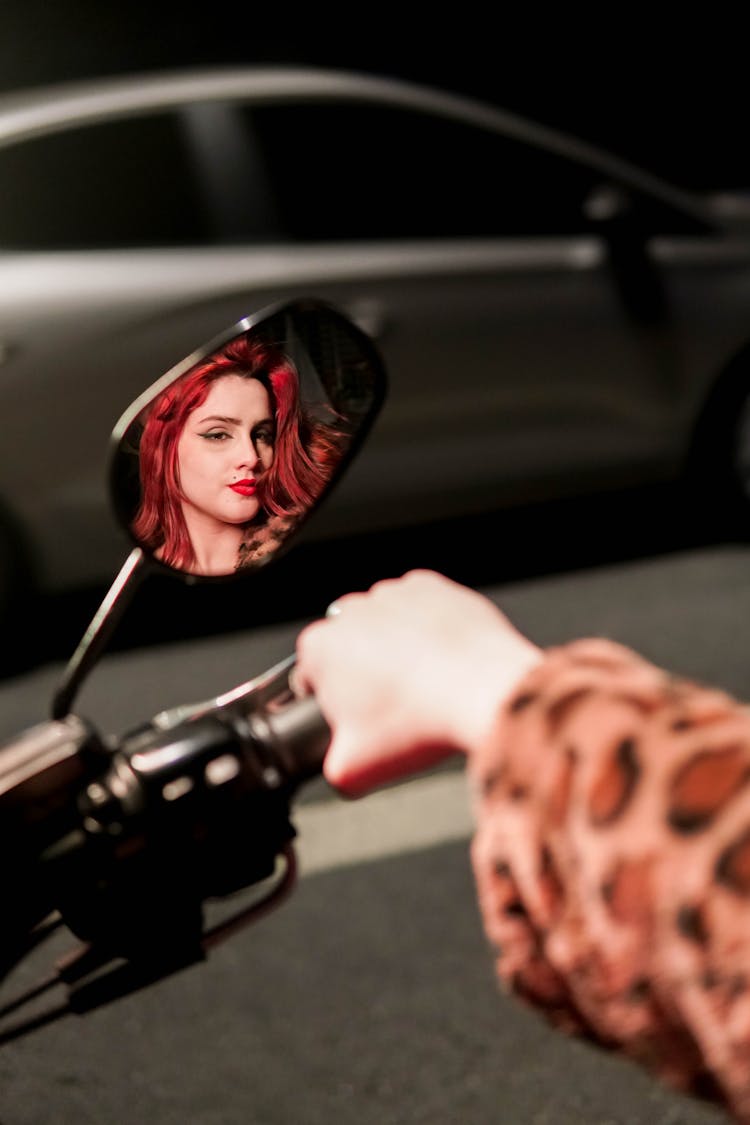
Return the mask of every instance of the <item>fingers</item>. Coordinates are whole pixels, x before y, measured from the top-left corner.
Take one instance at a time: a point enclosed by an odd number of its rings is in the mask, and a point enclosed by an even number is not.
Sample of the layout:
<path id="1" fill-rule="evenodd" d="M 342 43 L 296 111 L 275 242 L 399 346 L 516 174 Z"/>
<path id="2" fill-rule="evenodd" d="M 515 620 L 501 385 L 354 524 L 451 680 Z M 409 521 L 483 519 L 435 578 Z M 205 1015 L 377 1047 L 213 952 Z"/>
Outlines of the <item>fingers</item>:
<path id="1" fill-rule="evenodd" d="M 312 694 L 312 689 L 309 681 L 306 681 L 301 672 L 298 665 L 294 664 L 288 676 L 288 686 L 292 693 L 296 698 L 300 699 Z"/>
<path id="2" fill-rule="evenodd" d="M 356 595 L 344 595 L 329 605 L 325 616 L 309 624 L 298 634 L 296 642 L 296 664 L 289 678 L 289 686 L 298 697 L 314 693 L 317 678 L 320 673 L 324 654 L 328 646 L 329 632 L 339 618 L 347 600 Z"/>
<path id="3" fill-rule="evenodd" d="M 412 570 L 399 577 L 382 579 L 374 583 L 368 591 L 349 592 L 334 599 L 327 608 L 324 617 L 314 622 L 301 631 L 296 641 L 297 665 L 290 684 L 297 695 L 312 692 L 323 668 L 334 659 L 343 660 L 342 646 L 347 645 L 350 656 L 354 647 L 360 647 L 368 637 L 376 635 L 385 643 L 385 638 L 392 635 L 416 612 L 416 630 L 425 616 L 432 618 L 435 599 L 446 587 L 456 585 L 430 570 Z"/>

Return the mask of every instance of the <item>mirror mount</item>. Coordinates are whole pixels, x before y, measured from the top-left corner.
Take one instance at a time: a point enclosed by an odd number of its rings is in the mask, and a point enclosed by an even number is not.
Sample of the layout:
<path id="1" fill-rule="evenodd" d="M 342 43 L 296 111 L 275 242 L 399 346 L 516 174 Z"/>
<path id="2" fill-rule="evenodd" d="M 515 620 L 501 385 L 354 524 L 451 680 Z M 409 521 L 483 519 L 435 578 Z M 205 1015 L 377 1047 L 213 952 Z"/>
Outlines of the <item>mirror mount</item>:
<path id="1" fill-rule="evenodd" d="M 52 702 L 52 720 L 61 720 L 69 715 L 73 702 L 84 679 L 97 660 L 102 650 L 111 637 L 147 570 L 147 557 L 141 549 L 137 547 L 131 551 L 92 619 L 67 666 Z"/>

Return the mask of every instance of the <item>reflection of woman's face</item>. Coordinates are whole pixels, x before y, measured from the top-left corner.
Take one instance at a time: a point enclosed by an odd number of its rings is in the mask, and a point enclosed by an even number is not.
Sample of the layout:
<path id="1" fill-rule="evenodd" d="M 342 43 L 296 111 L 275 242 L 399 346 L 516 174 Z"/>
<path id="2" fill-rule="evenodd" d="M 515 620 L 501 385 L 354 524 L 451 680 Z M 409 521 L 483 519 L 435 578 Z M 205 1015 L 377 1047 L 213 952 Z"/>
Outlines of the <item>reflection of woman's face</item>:
<path id="1" fill-rule="evenodd" d="M 275 424 L 267 391 L 259 381 L 229 374 L 214 382 L 205 401 L 188 416 L 178 443 L 177 453 L 183 508 L 186 513 L 209 517 L 223 523 L 240 524 L 253 519 L 259 511 L 256 489 L 259 477 L 272 464 L 274 453 Z"/>

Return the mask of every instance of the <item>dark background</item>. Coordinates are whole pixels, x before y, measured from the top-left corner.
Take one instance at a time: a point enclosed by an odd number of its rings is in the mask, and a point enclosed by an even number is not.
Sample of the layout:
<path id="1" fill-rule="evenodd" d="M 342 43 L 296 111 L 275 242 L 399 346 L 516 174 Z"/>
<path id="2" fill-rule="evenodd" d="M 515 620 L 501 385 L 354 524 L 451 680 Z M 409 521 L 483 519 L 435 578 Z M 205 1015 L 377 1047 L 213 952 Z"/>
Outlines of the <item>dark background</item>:
<path id="1" fill-rule="evenodd" d="M 287 5 L 242 5 L 219 0 L 210 4 L 146 3 L 139 0 L 117 6 L 96 0 L 4 0 L 0 6 L 0 91 L 71 79 L 170 67 L 257 63 L 288 63 L 355 69 L 420 81 L 487 99 L 506 108 L 575 133 L 694 187 L 744 186 L 748 183 L 747 119 L 748 83 L 739 16 L 726 16 L 716 6 L 696 17 L 658 15 L 633 5 L 608 6 L 585 16 L 551 14 L 533 4 L 519 11 L 508 5 L 477 8 L 465 4 L 419 19 L 405 8 L 386 5 L 309 6 L 301 11 Z"/>

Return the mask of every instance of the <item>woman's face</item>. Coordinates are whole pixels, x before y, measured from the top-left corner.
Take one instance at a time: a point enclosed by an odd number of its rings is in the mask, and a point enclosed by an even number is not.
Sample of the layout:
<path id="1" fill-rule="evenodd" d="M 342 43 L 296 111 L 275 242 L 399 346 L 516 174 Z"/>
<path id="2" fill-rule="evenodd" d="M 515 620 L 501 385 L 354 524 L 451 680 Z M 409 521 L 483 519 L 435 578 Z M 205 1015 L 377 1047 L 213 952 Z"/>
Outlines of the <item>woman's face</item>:
<path id="1" fill-rule="evenodd" d="M 254 518 L 260 509 L 256 494 L 258 478 L 271 466 L 274 455 L 275 424 L 267 390 L 258 380 L 229 374 L 214 382 L 205 401 L 187 417 L 177 448 L 178 465 L 183 507 L 222 523 L 241 524 Z"/>

